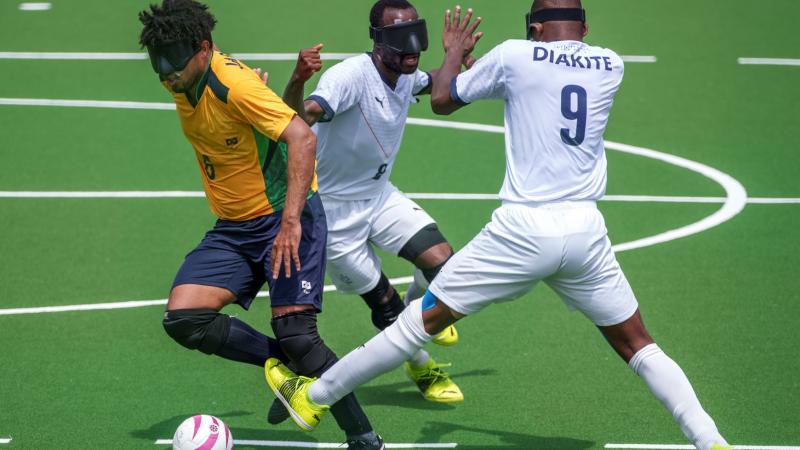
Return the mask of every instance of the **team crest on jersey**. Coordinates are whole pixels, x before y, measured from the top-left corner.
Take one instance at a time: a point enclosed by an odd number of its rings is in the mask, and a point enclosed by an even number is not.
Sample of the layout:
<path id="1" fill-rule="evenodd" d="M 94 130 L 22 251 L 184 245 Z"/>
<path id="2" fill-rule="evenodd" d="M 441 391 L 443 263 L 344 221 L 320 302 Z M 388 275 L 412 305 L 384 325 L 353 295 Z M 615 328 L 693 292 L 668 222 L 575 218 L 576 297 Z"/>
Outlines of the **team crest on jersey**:
<path id="1" fill-rule="evenodd" d="M 226 139 L 226 145 L 231 147 L 237 145 L 239 141 L 238 142 L 238 137 L 234 137 Z"/>

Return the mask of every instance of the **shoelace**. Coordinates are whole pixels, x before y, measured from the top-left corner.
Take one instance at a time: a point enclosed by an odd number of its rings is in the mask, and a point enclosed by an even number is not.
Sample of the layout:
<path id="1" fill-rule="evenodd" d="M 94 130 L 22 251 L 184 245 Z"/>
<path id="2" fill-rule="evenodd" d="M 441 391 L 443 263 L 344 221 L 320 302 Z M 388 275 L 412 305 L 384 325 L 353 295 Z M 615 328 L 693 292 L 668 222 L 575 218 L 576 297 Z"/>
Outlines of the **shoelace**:
<path id="1" fill-rule="evenodd" d="M 303 383 L 305 381 L 310 379 L 306 377 L 299 376 L 287 379 L 280 388 L 280 390 L 283 395 L 287 400 L 291 399 L 294 394 Z"/>
<path id="2" fill-rule="evenodd" d="M 450 378 L 448 374 L 441 369 L 445 368 L 452 367 L 452 363 L 442 363 L 440 364 L 435 364 L 431 369 L 426 369 L 426 373 L 425 373 L 419 377 L 419 381 L 426 383 L 427 386 L 429 386 L 441 379 L 445 379 Z"/>

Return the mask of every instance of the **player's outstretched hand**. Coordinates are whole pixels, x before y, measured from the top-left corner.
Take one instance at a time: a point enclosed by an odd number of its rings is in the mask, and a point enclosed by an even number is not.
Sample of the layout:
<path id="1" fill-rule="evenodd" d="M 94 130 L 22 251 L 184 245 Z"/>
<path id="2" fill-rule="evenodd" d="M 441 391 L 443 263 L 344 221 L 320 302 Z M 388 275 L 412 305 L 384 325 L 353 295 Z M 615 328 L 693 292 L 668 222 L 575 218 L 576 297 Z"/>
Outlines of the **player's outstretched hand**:
<path id="1" fill-rule="evenodd" d="M 292 271 L 291 267 L 293 263 L 297 271 L 300 271 L 301 265 L 299 255 L 299 244 L 301 239 L 302 229 L 299 220 L 284 220 L 281 221 L 280 229 L 274 240 L 271 255 L 271 267 L 273 279 L 277 279 L 283 266 L 285 277 L 290 279 Z"/>
<path id="2" fill-rule="evenodd" d="M 297 64 L 291 79 L 294 81 L 304 83 L 309 80 L 312 76 L 322 68 L 322 64 L 320 52 L 323 47 L 321 43 L 309 49 L 303 49 L 299 54 Z"/>
<path id="3" fill-rule="evenodd" d="M 479 25 L 482 19 L 478 17 L 472 22 L 473 10 L 468 8 L 462 19 L 462 13 L 461 6 L 456 6 L 454 15 L 450 10 L 446 10 L 444 29 L 442 39 L 445 52 L 456 51 L 460 52 L 465 58 L 472 53 L 476 44 L 483 36 L 482 32 L 475 32 Z"/>

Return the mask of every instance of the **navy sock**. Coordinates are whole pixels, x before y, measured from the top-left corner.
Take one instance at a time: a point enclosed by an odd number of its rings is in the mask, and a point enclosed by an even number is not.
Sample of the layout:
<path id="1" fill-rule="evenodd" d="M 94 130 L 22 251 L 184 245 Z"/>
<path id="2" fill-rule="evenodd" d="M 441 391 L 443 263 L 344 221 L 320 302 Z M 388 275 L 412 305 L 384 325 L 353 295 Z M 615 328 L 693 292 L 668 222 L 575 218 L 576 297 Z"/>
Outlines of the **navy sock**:
<path id="1" fill-rule="evenodd" d="M 220 357 L 231 360 L 255 365 L 263 367 L 268 358 L 276 358 L 287 364 L 289 360 L 283 352 L 277 340 L 260 333 L 241 320 L 231 317 L 230 324 L 230 329 L 227 340 L 216 353 Z"/>

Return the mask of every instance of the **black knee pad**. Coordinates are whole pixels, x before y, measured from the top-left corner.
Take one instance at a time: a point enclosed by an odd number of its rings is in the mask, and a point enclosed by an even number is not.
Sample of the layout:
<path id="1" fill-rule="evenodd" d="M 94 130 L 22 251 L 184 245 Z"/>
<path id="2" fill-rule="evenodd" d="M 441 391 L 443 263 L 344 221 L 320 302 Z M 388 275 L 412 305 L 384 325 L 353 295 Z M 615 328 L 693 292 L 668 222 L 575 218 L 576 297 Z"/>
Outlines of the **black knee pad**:
<path id="1" fill-rule="evenodd" d="M 162 324 L 167 334 L 180 344 L 188 349 L 197 350 L 207 354 L 215 354 L 227 340 L 230 329 L 230 317 L 211 309 L 184 309 L 165 312 Z"/>
<path id="2" fill-rule="evenodd" d="M 326 345 L 318 334 L 316 316 L 314 312 L 303 311 L 273 318 L 271 322 L 273 331 L 283 351 L 291 361 L 298 374 L 305 376 L 318 377 L 338 360 L 336 356 Z"/>
<path id="3" fill-rule="evenodd" d="M 388 327 L 396 320 L 400 313 L 404 310 L 405 306 L 398 293 L 391 285 L 385 274 L 381 273 L 381 277 L 376 287 L 370 291 L 361 296 L 370 308 L 372 323 L 377 329 L 382 330 Z"/>
<path id="4" fill-rule="evenodd" d="M 420 268 L 420 270 L 427 281 L 431 283 L 441 270 L 450 258 L 451 259 L 453 255 L 451 254 L 447 259 L 437 266 L 432 268 Z"/>
<path id="5" fill-rule="evenodd" d="M 439 229 L 437 224 L 433 223 L 426 226 L 409 239 L 400 251 L 398 255 L 415 265 L 418 257 L 426 251 L 436 245 L 448 242 Z"/>

